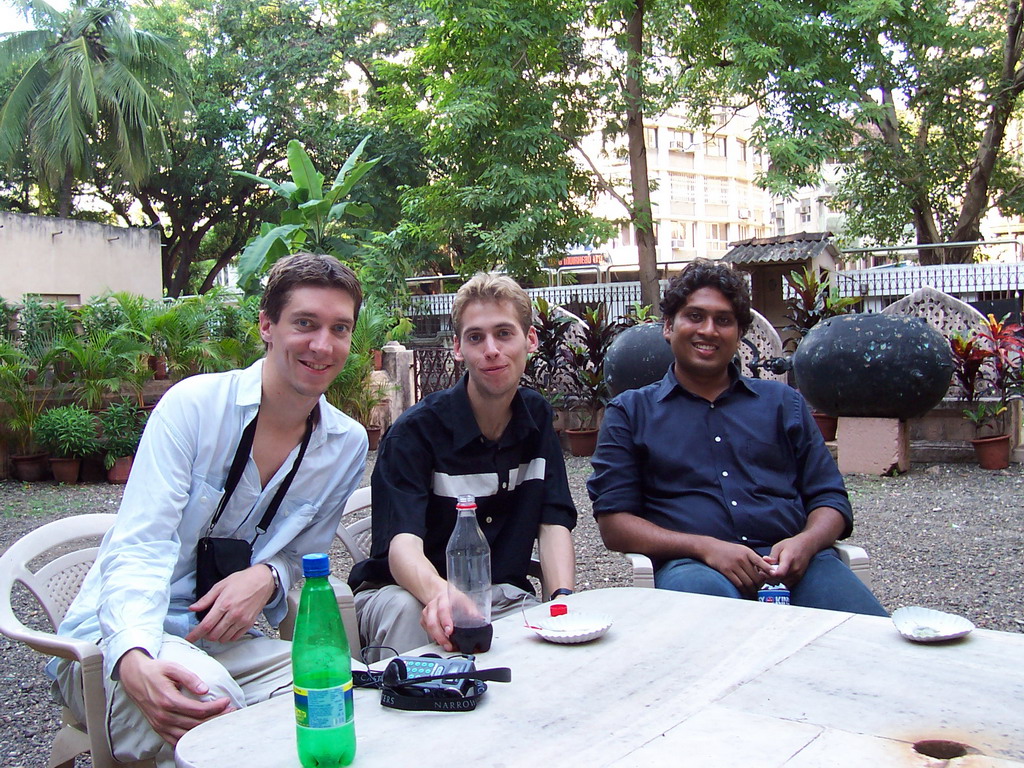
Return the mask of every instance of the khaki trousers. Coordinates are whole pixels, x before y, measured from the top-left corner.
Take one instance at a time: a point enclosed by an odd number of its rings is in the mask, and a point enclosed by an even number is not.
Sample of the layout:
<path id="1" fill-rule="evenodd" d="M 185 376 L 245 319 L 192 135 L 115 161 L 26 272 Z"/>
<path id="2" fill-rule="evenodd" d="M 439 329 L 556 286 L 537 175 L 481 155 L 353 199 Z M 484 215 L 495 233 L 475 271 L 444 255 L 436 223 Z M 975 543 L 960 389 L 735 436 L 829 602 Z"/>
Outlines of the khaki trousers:
<path id="1" fill-rule="evenodd" d="M 203 641 L 196 645 L 174 635 L 165 634 L 158 658 L 176 663 L 198 675 L 210 689 L 204 700 L 228 697 L 233 707 L 240 708 L 292 690 L 292 676 L 290 660 L 291 643 L 273 638 L 248 636 L 236 642 L 222 643 Z M 154 731 L 133 701 L 129 698 L 119 680 L 105 680 L 107 739 L 116 760 L 127 762 L 156 758 L 158 766 L 174 766 L 173 748 Z M 84 703 L 79 663 L 64 660 L 58 665 L 56 685 L 60 696 L 72 712 L 84 723 Z"/>

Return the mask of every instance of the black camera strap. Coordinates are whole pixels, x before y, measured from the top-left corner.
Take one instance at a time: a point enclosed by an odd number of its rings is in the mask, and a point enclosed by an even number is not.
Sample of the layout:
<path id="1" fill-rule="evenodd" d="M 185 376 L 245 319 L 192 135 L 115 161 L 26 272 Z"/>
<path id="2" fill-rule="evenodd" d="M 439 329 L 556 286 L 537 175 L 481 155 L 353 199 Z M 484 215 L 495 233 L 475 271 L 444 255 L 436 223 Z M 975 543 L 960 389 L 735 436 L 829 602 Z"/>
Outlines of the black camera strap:
<path id="1" fill-rule="evenodd" d="M 390 685 L 384 682 L 383 672 L 354 670 L 353 679 L 356 687 L 379 688 L 381 692 L 381 705 L 388 708 L 412 711 L 461 712 L 474 710 L 488 687 L 484 681 L 511 682 L 511 670 L 505 667 L 456 673 L 452 672 L 436 675 L 415 677 L 402 680 L 400 685 Z M 470 680 L 474 688 L 460 697 L 436 689 L 416 688 L 416 684 L 439 680 Z M 408 693 L 415 690 L 416 694 Z"/>
<path id="2" fill-rule="evenodd" d="M 211 535 L 239 482 L 252 450 L 259 412 L 259 410 L 243 431 L 229 470 L 222 497 L 208 529 L 207 536 Z M 307 417 L 305 432 L 297 455 L 290 470 L 272 499 L 256 528 L 257 537 L 268 529 L 294 478 L 303 459 L 311 437 L 315 414 L 318 408 L 314 407 Z"/>

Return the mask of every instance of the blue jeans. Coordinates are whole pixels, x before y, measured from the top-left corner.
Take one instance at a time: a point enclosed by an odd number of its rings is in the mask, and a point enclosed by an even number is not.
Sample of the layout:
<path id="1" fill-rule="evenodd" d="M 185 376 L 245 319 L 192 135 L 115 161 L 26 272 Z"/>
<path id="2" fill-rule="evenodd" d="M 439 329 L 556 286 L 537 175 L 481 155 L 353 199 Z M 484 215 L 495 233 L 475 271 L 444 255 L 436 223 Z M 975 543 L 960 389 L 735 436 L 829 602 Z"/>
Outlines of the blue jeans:
<path id="1" fill-rule="evenodd" d="M 834 549 L 829 548 L 820 552 L 812 558 L 802 579 L 791 590 L 790 599 L 792 605 L 880 616 L 889 615 L 867 587 L 840 559 Z M 669 561 L 655 572 L 655 583 L 657 588 L 723 597 L 742 598 L 741 592 L 723 574 L 695 559 L 683 558 Z"/>

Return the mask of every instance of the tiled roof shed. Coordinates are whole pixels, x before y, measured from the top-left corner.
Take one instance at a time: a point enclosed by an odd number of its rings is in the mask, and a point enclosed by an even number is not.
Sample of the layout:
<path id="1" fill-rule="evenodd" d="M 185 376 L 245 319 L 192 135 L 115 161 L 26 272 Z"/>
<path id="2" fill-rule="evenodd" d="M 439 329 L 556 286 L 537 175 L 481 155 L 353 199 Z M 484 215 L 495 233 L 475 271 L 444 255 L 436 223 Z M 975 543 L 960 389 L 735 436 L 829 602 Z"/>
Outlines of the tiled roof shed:
<path id="1" fill-rule="evenodd" d="M 797 264 L 813 261 L 823 254 L 830 256 L 833 262 L 839 259 L 839 252 L 831 241 L 832 232 L 804 232 L 765 238 L 754 238 L 730 244 L 734 247 L 720 259 L 738 266 L 761 264 Z"/>

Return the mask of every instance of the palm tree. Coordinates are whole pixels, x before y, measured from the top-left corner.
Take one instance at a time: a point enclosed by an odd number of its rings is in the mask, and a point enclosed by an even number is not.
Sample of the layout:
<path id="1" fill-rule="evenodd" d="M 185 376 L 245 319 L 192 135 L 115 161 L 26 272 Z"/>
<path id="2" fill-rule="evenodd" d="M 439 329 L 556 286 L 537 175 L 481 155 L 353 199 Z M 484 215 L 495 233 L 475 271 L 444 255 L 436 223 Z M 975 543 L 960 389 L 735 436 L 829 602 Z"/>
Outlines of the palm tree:
<path id="1" fill-rule="evenodd" d="M 187 102 L 180 64 L 183 60 L 164 37 L 131 28 L 126 10 L 118 0 L 73 0 L 67 11 L 59 11 L 42 0 L 12 0 L 12 4 L 35 23 L 38 29 L 0 35 L 0 77 L 17 70 L 23 73 L 0 110 L 0 161 L 10 165 L 27 153 L 43 187 L 58 194 L 60 216 L 69 216 L 74 181 L 88 178 L 93 167 L 103 165 L 109 172 L 137 185 L 148 175 L 152 157 L 167 152 L 160 118 Z"/>

